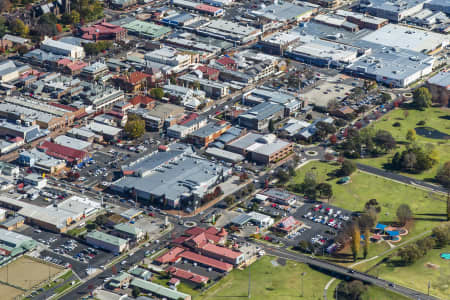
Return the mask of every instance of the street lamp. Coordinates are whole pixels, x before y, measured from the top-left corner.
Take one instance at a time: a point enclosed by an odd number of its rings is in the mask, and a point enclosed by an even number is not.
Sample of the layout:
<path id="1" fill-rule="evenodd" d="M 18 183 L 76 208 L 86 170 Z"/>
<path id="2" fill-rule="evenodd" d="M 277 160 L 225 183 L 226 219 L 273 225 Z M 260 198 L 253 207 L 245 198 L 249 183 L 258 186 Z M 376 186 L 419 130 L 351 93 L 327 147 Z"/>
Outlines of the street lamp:
<path id="1" fill-rule="evenodd" d="M 301 297 L 304 297 L 304 287 L 303 278 L 306 274 L 306 272 L 302 272 L 301 275 Z"/>

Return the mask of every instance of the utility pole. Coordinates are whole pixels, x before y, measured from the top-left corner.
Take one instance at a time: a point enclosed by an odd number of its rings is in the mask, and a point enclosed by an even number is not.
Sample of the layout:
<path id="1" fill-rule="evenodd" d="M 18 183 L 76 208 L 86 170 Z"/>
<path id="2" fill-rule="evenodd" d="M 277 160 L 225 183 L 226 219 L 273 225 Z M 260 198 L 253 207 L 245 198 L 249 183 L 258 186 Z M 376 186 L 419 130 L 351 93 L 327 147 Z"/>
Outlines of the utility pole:
<path id="1" fill-rule="evenodd" d="M 303 299 L 304 295 L 304 277 L 306 274 L 306 272 L 302 272 L 301 275 L 301 296 Z"/>
<path id="2" fill-rule="evenodd" d="M 338 293 L 339 283 L 338 283 L 335 290 L 335 299 L 337 300 L 338 298 Z"/>
<path id="3" fill-rule="evenodd" d="M 249 268 L 249 272 L 248 287 L 248 298 L 251 298 L 251 270 L 249 265 L 248 270 Z"/>
<path id="4" fill-rule="evenodd" d="M 428 296 L 430 296 L 430 292 L 431 282 L 432 281 L 428 280 Z"/>

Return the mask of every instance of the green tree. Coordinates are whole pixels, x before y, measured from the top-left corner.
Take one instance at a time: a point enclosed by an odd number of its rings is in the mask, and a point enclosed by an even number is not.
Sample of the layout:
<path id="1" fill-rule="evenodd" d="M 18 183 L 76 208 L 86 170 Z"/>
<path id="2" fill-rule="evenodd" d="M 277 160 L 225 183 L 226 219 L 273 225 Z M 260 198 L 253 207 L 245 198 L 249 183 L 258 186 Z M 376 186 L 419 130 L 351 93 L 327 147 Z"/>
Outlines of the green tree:
<path id="1" fill-rule="evenodd" d="M 450 221 L 450 161 L 447 162 L 443 164 L 439 169 L 435 178 L 435 180 L 447 189 L 447 221 Z"/>
<path id="2" fill-rule="evenodd" d="M 224 200 L 228 207 L 229 207 L 235 203 L 236 199 L 237 198 L 233 195 L 228 195 Z"/>
<path id="3" fill-rule="evenodd" d="M 329 201 L 333 194 L 332 186 L 330 184 L 326 183 L 320 183 L 317 185 L 317 189 L 319 193 L 320 197 L 324 197 L 328 199 L 328 201 Z"/>
<path id="4" fill-rule="evenodd" d="M 164 96 L 164 92 L 162 88 L 152 88 L 150 91 L 151 98 L 152 97 L 156 99 L 161 100 Z"/>
<path id="5" fill-rule="evenodd" d="M 358 254 L 360 250 L 361 238 L 359 225 L 358 227 L 357 223 L 354 223 L 353 225 L 352 223 L 351 234 L 352 239 L 351 244 L 351 249 L 354 260 L 355 261 L 356 261 Z"/>
<path id="6" fill-rule="evenodd" d="M 283 170 L 279 170 L 276 174 L 276 176 L 280 182 L 281 183 L 286 183 L 289 179 L 290 178 L 289 173 Z"/>
<path id="7" fill-rule="evenodd" d="M 385 103 L 390 102 L 392 99 L 391 95 L 388 93 L 383 92 L 381 95 L 382 102 Z"/>
<path id="8" fill-rule="evenodd" d="M 418 247 L 416 243 L 415 243 L 408 245 L 399 249 L 397 253 L 401 260 L 405 265 L 411 264 L 421 257 L 421 251 Z"/>
<path id="9" fill-rule="evenodd" d="M 396 213 L 399 223 L 403 226 L 409 221 L 412 219 L 413 215 L 413 214 L 408 204 L 401 204 L 397 209 Z"/>
<path id="10" fill-rule="evenodd" d="M 125 131 L 130 138 L 135 139 L 141 137 L 144 133 L 145 135 L 145 121 L 138 116 L 134 115 L 130 115 L 126 124 L 124 128 Z"/>
<path id="11" fill-rule="evenodd" d="M 406 138 L 410 143 L 411 141 L 411 143 L 416 141 L 417 137 L 415 129 L 409 129 L 407 133 Z"/>
<path id="12" fill-rule="evenodd" d="M 73 25 L 80 23 L 80 13 L 78 11 L 74 10 L 72 10 L 70 16 L 70 20 L 71 24 L 75 24 Z"/>
<path id="13" fill-rule="evenodd" d="M 437 248 L 438 247 L 445 247 L 450 241 L 450 223 L 444 223 L 432 229 L 432 234 L 435 240 Z"/>
<path id="14" fill-rule="evenodd" d="M 367 291 L 367 287 L 360 281 L 358 280 L 354 280 L 349 282 L 345 281 L 340 282 L 338 286 L 336 287 L 338 296 L 338 299 L 359 300 L 363 298 L 364 293 L 368 292 Z"/>
<path id="15" fill-rule="evenodd" d="M 368 228 L 366 228 L 364 232 L 364 242 L 363 255 L 364 259 L 366 259 L 368 255 L 369 249 L 370 232 Z"/>
<path id="16" fill-rule="evenodd" d="M 132 295 L 135 299 L 136 298 L 141 294 L 141 291 L 139 287 L 135 286 L 133 286 L 132 291 Z"/>
<path id="17" fill-rule="evenodd" d="M 10 29 L 14 34 L 19 35 L 23 37 L 26 37 L 29 33 L 29 27 L 26 25 L 25 25 L 23 21 L 19 19 L 16 19 L 10 23 Z"/>
<path id="18" fill-rule="evenodd" d="M 424 87 L 421 87 L 413 91 L 413 102 L 415 106 L 419 109 L 422 109 L 430 107 L 432 103 L 432 96 L 428 88 Z"/>
<path id="19" fill-rule="evenodd" d="M 377 146 L 385 151 L 389 151 L 395 148 L 396 146 L 396 142 L 391 133 L 385 130 L 378 130 L 375 135 L 373 139 L 373 141 Z"/>
<path id="20" fill-rule="evenodd" d="M 95 223 L 99 226 L 100 226 L 104 225 L 108 223 L 108 217 L 104 214 L 97 216 L 95 220 Z"/>
<path id="21" fill-rule="evenodd" d="M 273 132 L 274 130 L 274 122 L 271 118 L 269 121 L 268 128 L 269 132 Z"/>
<path id="22" fill-rule="evenodd" d="M 349 176 L 354 172 L 357 170 L 356 165 L 353 161 L 349 160 L 344 160 L 341 166 L 341 167 L 338 171 L 339 175 L 342 176 Z"/>

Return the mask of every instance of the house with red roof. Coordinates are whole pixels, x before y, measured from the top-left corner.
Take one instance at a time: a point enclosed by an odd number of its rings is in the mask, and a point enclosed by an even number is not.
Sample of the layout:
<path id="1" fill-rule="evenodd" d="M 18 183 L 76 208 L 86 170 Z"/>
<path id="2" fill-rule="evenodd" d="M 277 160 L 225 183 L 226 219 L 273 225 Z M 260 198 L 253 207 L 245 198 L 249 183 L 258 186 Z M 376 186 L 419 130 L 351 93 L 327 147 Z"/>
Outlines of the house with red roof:
<path id="1" fill-rule="evenodd" d="M 225 67 L 228 69 L 233 70 L 237 70 L 238 66 L 237 62 L 233 59 L 227 56 L 224 56 L 215 61 L 217 62 L 216 63 Z"/>
<path id="2" fill-rule="evenodd" d="M 203 73 L 203 77 L 204 79 L 213 80 L 218 80 L 220 72 L 220 71 L 214 68 L 208 66 L 202 65 L 196 68 L 198 70 Z"/>
<path id="3" fill-rule="evenodd" d="M 62 58 L 64 59 L 61 59 L 56 62 L 56 66 L 58 70 L 65 74 L 73 75 L 77 75 L 81 73 L 82 69 L 88 65 L 88 64 L 82 61 L 78 60 L 73 61 L 67 58 Z"/>
<path id="4" fill-rule="evenodd" d="M 123 75 L 116 77 L 114 81 L 115 81 L 116 85 L 120 87 L 123 90 L 128 93 L 135 93 L 139 91 L 143 90 L 149 86 L 150 86 L 152 76 L 149 74 L 138 71 L 136 71 L 129 74 Z"/>
<path id="5" fill-rule="evenodd" d="M 195 273 L 172 266 L 165 270 L 174 278 L 177 278 L 186 283 L 189 284 L 196 286 L 201 286 L 206 285 L 209 280 L 209 278 Z"/>
<path id="6" fill-rule="evenodd" d="M 155 106 L 156 100 L 153 98 L 143 95 L 136 95 L 136 96 L 129 100 L 129 102 L 134 106 L 132 107 L 137 108 L 141 107 L 144 108 L 151 109 Z"/>
<path id="7" fill-rule="evenodd" d="M 162 265 L 163 264 L 172 264 L 178 262 L 180 259 L 179 255 L 183 252 L 185 251 L 185 249 L 180 247 L 174 247 L 167 252 L 163 254 L 154 260 L 157 263 Z"/>
<path id="8" fill-rule="evenodd" d="M 229 272 L 233 269 L 233 265 L 225 262 L 208 257 L 205 256 L 191 251 L 185 251 L 180 254 L 180 257 L 186 260 L 203 266 L 208 268 L 211 267 L 211 268 L 220 272 Z"/>
<path id="9" fill-rule="evenodd" d="M 120 26 L 111 24 L 104 21 L 97 24 L 91 26 L 83 27 L 79 28 L 79 34 L 83 39 L 95 41 L 103 40 L 122 41 L 127 39 L 127 30 Z"/>

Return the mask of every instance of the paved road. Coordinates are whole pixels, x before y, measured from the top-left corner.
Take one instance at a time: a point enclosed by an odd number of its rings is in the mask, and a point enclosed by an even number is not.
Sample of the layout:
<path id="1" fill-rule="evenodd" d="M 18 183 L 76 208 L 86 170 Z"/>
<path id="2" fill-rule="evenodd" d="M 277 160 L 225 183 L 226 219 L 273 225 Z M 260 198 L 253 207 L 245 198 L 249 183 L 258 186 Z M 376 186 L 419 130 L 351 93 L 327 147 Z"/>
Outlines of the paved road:
<path id="1" fill-rule="evenodd" d="M 410 184 L 420 186 L 424 188 L 439 192 L 447 193 L 447 191 L 444 187 L 425 182 L 425 181 L 414 179 L 410 177 L 387 171 L 381 169 L 366 165 L 358 163 L 357 168 L 363 171 L 379 176 L 398 181 L 406 184 Z"/>
<path id="2" fill-rule="evenodd" d="M 349 277 L 366 282 L 397 293 L 413 299 L 428 300 L 438 300 L 438 298 L 421 293 L 403 286 L 395 285 L 389 282 L 361 272 L 354 271 L 348 268 L 330 263 L 322 260 L 311 258 L 311 257 L 299 254 L 295 254 L 283 249 L 277 249 L 261 244 L 261 247 L 265 250 L 267 254 L 304 263 L 330 272 L 334 275 L 340 276 Z"/>

